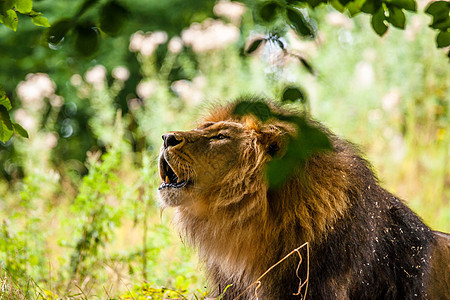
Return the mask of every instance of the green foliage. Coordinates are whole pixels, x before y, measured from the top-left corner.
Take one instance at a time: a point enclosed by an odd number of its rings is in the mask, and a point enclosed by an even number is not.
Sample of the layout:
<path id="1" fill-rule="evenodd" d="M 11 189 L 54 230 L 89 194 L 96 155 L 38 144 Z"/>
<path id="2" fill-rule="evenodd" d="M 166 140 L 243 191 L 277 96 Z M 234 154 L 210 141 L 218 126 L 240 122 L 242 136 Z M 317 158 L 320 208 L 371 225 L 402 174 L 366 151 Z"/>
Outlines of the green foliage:
<path id="1" fill-rule="evenodd" d="M 315 36 L 312 27 L 308 21 L 305 18 L 302 12 L 296 8 L 292 7 L 288 7 L 286 11 L 286 15 L 291 25 L 301 36 L 310 38 Z"/>
<path id="2" fill-rule="evenodd" d="M 173 299 L 206 299 L 208 293 L 199 291 L 190 298 L 188 298 L 187 291 L 183 290 L 179 288 L 172 289 L 163 287 L 161 288 L 156 288 L 148 283 L 144 283 L 144 284 L 136 286 L 132 290 L 125 294 L 120 296 L 120 299 L 127 300 L 137 300 L 152 299 L 156 300 Z M 181 281 L 183 279 L 180 277 Z"/>
<path id="3" fill-rule="evenodd" d="M 111 36 L 117 36 L 125 24 L 129 13 L 128 9 L 116 1 L 110 1 L 103 6 L 100 13 L 101 14 L 100 19 L 100 29 L 107 34 Z"/>
<path id="4" fill-rule="evenodd" d="M 82 55 L 87 57 L 92 55 L 98 51 L 99 46 L 100 42 L 100 38 L 98 30 L 93 24 L 84 23 L 82 24 L 78 24 L 75 28 L 76 35 L 75 36 L 75 49 Z"/>
<path id="5" fill-rule="evenodd" d="M 4 106 L 0 106 L 0 141 L 4 142 L 10 139 L 13 133 L 13 126 L 11 121 L 7 110 Z"/>
<path id="6" fill-rule="evenodd" d="M 4 143 L 9 140 L 12 136 L 14 132 L 18 133 L 22 137 L 28 138 L 28 133 L 23 127 L 16 123 L 11 121 L 10 117 L 9 112 L 12 108 L 11 103 L 4 90 L 0 84 L 0 142 Z"/>
<path id="7" fill-rule="evenodd" d="M 71 259 L 71 275 L 74 279 L 80 274 L 85 274 L 92 273 L 92 259 L 101 256 L 99 252 L 111 239 L 114 228 L 120 225 L 121 210 L 106 204 L 108 195 L 115 195 L 111 197 L 121 197 L 123 193 L 123 189 L 115 173 L 116 169 L 120 167 L 121 155 L 120 149 L 113 149 L 102 157 L 103 162 L 99 163 L 91 160 L 90 173 L 83 178 L 79 193 L 72 206 L 72 210 L 79 220 L 89 220 L 86 222 L 77 222 L 77 224 L 84 224 L 78 230 L 80 235 L 76 243 Z"/>
<path id="8" fill-rule="evenodd" d="M 450 3 L 447 1 L 437 1 L 428 5 L 428 6 L 425 10 L 425 12 L 433 17 L 433 21 L 429 26 L 434 29 L 438 31 L 436 38 L 437 47 L 442 48 L 446 47 L 450 45 Z"/>
<path id="9" fill-rule="evenodd" d="M 297 101 L 305 105 L 307 101 L 305 96 L 301 89 L 297 87 L 293 86 L 289 86 L 284 89 L 281 99 L 284 102 L 297 102 Z"/>
<path id="10" fill-rule="evenodd" d="M 386 20 L 392 24 L 394 26 L 401 29 L 404 29 L 405 27 L 406 18 L 404 12 L 399 8 L 393 5 L 389 5 L 388 8 L 388 16 Z"/>
<path id="11" fill-rule="evenodd" d="M 263 21 L 268 23 L 272 22 L 276 18 L 278 9 L 281 8 L 279 3 L 275 2 L 264 2 L 266 3 L 262 3 L 261 7 L 259 9 L 259 15 Z"/>
<path id="12" fill-rule="evenodd" d="M 61 42 L 61 41 L 67 33 L 69 30 L 71 26 L 71 21 L 67 19 L 63 19 L 55 23 L 49 30 L 47 35 L 47 39 L 50 44 L 55 45 L 56 45 Z"/>
<path id="13" fill-rule="evenodd" d="M 0 23 L 2 23 L 7 27 L 13 30 L 14 31 L 16 31 L 18 26 L 18 18 L 17 14 L 14 10 L 10 9 L 9 10 L 3 11 L 0 16 Z"/>
<path id="14" fill-rule="evenodd" d="M 374 31 L 379 35 L 381 36 L 385 34 L 388 29 L 388 27 L 385 23 L 386 18 L 385 13 L 385 11 L 383 7 L 381 7 L 373 14 L 371 23 Z"/>
<path id="15" fill-rule="evenodd" d="M 267 39 L 257 39 L 253 41 L 252 42 L 246 50 L 246 54 L 249 55 L 255 52 L 258 48 L 264 44 L 265 44 L 266 40 Z"/>
<path id="16" fill-rule="evenodd" d="M 388 23 L 399 29 L 405 29 L 406 19 L 405 10 L 412 12 L 417 12 L 417 4 L 415 0 L 320 0 L 288 1 L 276 0 L 262 2 L 258 9 L 257 14 L 263 23 L 271 23 L 275 20 L 277 16 L 282 16 L 286 24 L 292 27 L 300 36 L 307 37 L 314 37 L 315 31 L 313 23 L 305 17 L 303 12 L 299 8 L 308 5 L 313 9 L 323 3 L 327 3 L 340 12 L 343 13 L 347 10 L 352 17 L 361 13 L 366 13 L 371 15 L 371 24 L 373 29 L 379 36 L 383 36 L 388 30 Z M 430 4 L 426 12 L 432 15 L 434 19 L 430 27 L 438 31 L 438 35 L 436 41 L 439 48 L 445 47 L 450 41 L 447 32 L 449 28 L 450 20 L 448 7 L 450 4 L 446 1 L 437 1 Z"/>
<path id="17" fill-rule="evenodd" d="M 50 24 L 46 18 L 42 16 L 42 13 L 36 12 L 32 10 L 33 6 L 33 0 L 4 0 L 0 2 L 0 23 L 2 23 L 7 27 L 15 31 L 17 30 L 18 26 L 19 19 L 17 13 L 29 16 L 34 24 L 38 26 L 46 27 L 50 27 Z"/>

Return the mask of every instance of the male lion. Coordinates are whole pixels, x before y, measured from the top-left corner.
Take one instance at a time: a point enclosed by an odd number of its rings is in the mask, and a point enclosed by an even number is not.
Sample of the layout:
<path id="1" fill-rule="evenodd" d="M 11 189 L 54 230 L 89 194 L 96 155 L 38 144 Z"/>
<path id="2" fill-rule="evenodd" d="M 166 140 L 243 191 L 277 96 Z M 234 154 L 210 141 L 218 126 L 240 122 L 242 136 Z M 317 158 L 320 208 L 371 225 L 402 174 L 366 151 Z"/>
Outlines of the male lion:
<path id="1" fill-rule="evenodd" d="M 214 109 L 195 130 L 171 132 L 164 135 L 159 164 L 160 174 L 163 181 L 158 190 L 163 206 L 176 207 L 176 224 L 189 243 L 198 248 L 200 256 L 204 261 L 210 281 L 222 292 L 227 287 L 222 299 L 255 299 L 298 299 L 305 295 L 310 299 L 446 299 L 449 295 L 449 238 L 447 234 L 433 232 L 400 200 L 381 187 L 369 164 L 352 144 L 335 136 L 315 121 L 309 123 L 326 132 L 332 142 L 333 150 L 313 154 L 303 166 L 279 189 L 269 189 L 265 176 L 265 164 L 275 157 L 282 157 L 288 137 L 294 135 L 297 129 L 291 124 L 273 118 L 264 123 L 251 116 L 238 116 L 233 114 L 236 102 Z M 255 284 L 260 275 L 306 241 L 310 244 L 309 258 L 305 247 L 300 250 L 303 259 L 298 270 L 299 255 L 292 255 L 273 268 Z M 294 114 L 271 103 L 270 107 L 279 114 L 288 115 Z M 299 292 L 300 277 L 303 283 L 309 278 L 307 291 L 305 284 Z"/>

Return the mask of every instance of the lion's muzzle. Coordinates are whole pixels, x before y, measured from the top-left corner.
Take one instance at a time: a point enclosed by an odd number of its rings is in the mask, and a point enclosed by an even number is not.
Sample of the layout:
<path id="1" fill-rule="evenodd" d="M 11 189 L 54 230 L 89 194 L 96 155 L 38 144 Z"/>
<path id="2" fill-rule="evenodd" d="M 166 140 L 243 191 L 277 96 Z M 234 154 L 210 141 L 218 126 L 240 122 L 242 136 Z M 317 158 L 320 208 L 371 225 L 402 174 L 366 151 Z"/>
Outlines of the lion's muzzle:
<path id="1" fill-rule="evenodd" d="M 169 133 L 162 136 L 163 141 L 163 149 L 160 156 L 159 161 L 159 168 L 160 176 L 163 182 L 161 184 L 158 189 L 161 190 L 167 188 L 182 188 L 187 184 L 187 180 L 180 180 L 179 177 L 171 166 L 166 158 L 167 152 L 170 148 L 178 145 L 184 141 L 176 137 L 174 133 Z"/>

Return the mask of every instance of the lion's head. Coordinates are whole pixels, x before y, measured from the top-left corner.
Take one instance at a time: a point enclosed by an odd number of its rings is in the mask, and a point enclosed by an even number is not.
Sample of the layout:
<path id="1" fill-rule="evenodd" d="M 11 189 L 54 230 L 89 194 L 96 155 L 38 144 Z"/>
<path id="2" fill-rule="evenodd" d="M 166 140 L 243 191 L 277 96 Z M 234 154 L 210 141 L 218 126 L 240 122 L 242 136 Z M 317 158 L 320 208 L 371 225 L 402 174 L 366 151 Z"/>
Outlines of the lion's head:
<path id="1" fill-rule="evenodd" d="M 161 150 L 159 162 L 159 170 L 162 182 L 159 188 L 159 194 L 164 206 L 177 206 L 192 207 L 207 209 L 227 206 L 241 201 L 245 196 L 260 192 L 265 189 L 264 174 L 264 164 L 280 150 L 288 132 L 288 125 L 284 126 L 280 123 L 276 127 L 273 123 L 262 124 L 252 116 L 240 117 L 232 114 L 233 104 L 215 110 L 214 114 L 206 118 L 194 130 L 170 132 L 162 136 L 164 141 Z"/>
<path id="2" fill-rule="evenodd" d="M 331 173 L 347 172 L 349 161 L 354 156 L 351 149 L 347 156 L 346 149 L 339 149 L 343 154 L 338 159 L 332 155 L 320 155 L 320 172 L 316 172 L 317 166 L 313 157 L 305 167 L 307 179 L 294 176 L 279 190 L 270 190 L 265 177 L 265 169 L 267 162 L 274 158 L 283 156 L 289 136 L 295 136 L 297 128 L 293 125 L 274 118 L 263 123 L 251 115 L 239 116 L 233 113 L 239 100 L 223 106 L 217 107 L 192 130 L 170 132 L 161 136 L 164 140 L 159 159 L 159 170 L 162 182 L 158 190 L 163 207 L 176 207 L 182 222 L 186 223 L 187 216 L 200 218 L 209 216 L 208 225 L 218 222 L 245 223 L 250 218 L 257 216 L 259 224 L 265 226 L 272 222 L 283 222 L 301 218 L 305 227 L 305 237 L 311 238 L 313 234 L 324 230 L 346 208 L 346 199 L 343 195 L 350 179 L 338 175 L 333 184 L 326 189 L 319 187 L 312 193 L 314 185 L 323 185 L 321 177 L 326 169 L 330 169 Z M 268 103 L 271 110 L 279 115 L 292 115 L 297 113 L 282 108 L 273 103 Z M 284 212 L 292 210 L 289 216 L 283 215 L 283 221 L 274 219 L 280 215 L 279 210 Z M 333 140 L 335 148 L 343 147 L 338 140 Z M 190 225 L 182 224 L 189 231 Z M 298 204 L 303 199 L 303 205 Z"/>

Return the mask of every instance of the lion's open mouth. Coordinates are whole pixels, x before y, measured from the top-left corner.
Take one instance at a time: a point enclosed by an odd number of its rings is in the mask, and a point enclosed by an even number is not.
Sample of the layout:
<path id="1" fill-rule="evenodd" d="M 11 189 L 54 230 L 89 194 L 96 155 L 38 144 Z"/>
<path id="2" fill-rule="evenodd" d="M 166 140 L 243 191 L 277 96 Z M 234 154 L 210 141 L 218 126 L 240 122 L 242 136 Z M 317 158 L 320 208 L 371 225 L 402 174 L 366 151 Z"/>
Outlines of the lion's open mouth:
<path id="1" fill-rule="evenodd" d="M 187 183 L 187 181 L 185 180 L 180 180 L 175 171 L 171 168 L 169 164 L 164 157 L 162 154 L 159 163 L 159 169 L 161 178 L 163 181 L 159 187 L 158 189 L 160 190 L 166 188 L 180 188 L 184 187 Z"/>

